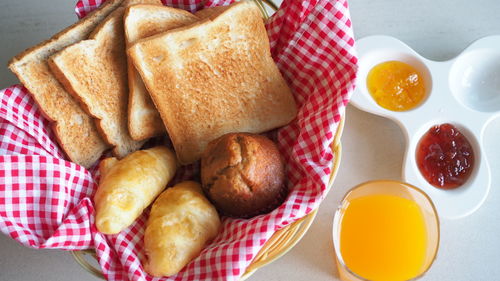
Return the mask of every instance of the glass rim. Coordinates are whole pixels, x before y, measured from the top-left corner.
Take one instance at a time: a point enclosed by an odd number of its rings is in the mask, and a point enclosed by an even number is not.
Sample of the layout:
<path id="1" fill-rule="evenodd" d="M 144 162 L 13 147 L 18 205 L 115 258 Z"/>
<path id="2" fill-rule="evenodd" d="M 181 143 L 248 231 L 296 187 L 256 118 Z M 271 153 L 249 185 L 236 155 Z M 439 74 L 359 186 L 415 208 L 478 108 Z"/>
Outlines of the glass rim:
<path id="1" fill-rule="evenodd" d="M 339 216 L 346 199 L 352 192 L 365 186 L 370 185 L 375 183 L 386 182 L 398 184 L 415 191 L 423 196 L 429 202 L 436 222 L 437 228 L 437 235 L 436 248 L 430 261 L 428 266 L 418 275 L 405 281 L 416 280 L 424 276 L 429 270 L 432 266 L 437 257 L 438 250 L 440 245 L 440 221 L 438 213 L 436 208 L 433 202 L 429 196 L 423 191 L 419 188 L 411 184 L 404 182 L 396 180 L 386 180 L 381 179 L 377 180 L 370 180 L 356 185 L 347 191 L 342 198 L 335 212 L 333 221 L 332 234 L 334 250 L 337 262 L 350 274 L 356 278 L 363 281 L 372 281 L 365 278 L 352 271 L 345 263 L 343 259 L 342 255 L 340 251 L 340 246 L 336 241 L 338 240 L 340 243 L 340 237 L 336 238 L 337 235 L 335 230 L 338 230 L 340 221 Z"/>

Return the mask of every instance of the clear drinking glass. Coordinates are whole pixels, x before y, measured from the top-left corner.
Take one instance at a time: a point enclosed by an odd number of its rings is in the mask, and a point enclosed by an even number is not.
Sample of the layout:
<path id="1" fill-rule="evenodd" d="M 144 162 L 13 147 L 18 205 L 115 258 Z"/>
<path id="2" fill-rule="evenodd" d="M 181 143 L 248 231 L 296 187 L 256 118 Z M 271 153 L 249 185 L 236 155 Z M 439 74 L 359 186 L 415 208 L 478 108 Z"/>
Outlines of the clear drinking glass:
<path id="1" fill-rule="evenodd" d="M 350 202 L 354 199 L 371 195 L 390 195 L 400 197 L 411 200 L 417 204 L 423 216 L 426 232 L 426 242 L 424 260 L 423 266 L 419 272 L 412 280 L 419 278 L 429 269 L 436 257 L 439 245 L 440 234 L 438 214 L 434 205 L 429 197 L 421 190 L 409 184 L 391 180 L 376 180 L 363 183 L 351 189 L 344 197 L 334 216 L 333 229 L 333 242 L 335 250 L 337 268 L 341 279 L 344 280 L 368 280 L 358 275 L 346 266 L 340 249 L 341 241 L 341 233 L 342 221 L 345 212 Z"/>

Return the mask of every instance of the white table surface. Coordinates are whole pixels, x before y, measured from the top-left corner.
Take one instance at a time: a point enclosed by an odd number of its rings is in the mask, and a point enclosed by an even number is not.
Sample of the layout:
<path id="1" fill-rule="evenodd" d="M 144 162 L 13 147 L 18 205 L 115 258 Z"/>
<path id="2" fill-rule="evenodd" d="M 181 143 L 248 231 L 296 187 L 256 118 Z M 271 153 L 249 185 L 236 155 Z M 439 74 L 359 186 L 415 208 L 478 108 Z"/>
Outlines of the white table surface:
<path id="1" fill-rule="evenodd" d="M 333 214 L 343 194 L 352 187 L 364 181 L 375 179 L 400 179 L 403 154 L 405 144 L 399 127 L 391 121 L 358 110 L 348 105 L 346 123 L 342 139 L 343 155 L 340 169 L 333 188 L 321 205 L 317 218 L 306 235 L 293 249 L 280 259 L 256 272 L 249 280 L 334 280 L 338 278 L 335 267 L 331 233 Z M 350 5 L 356 38 L 377 34 L 392 35 L 404 41 L 425 57 L 435 60 L 447 60 L 454 57 L 474 40 L 487 35 L 500 34 L 500 1 L 492 0 L 469 1 L 465 0 L 446 1 L 440 0 L 351 0 Z M 500 280 L 500 119 L 490 125 L 486 133 L 486 152 L 489 157 L 493 174 L 491 191 L 484 205 L 475 213 L 461 220 L 441 220 L 441 242 L 438 258 L 423 280 Z M 24 49 L 48 37 L 76 20 L 73 10 L 75 0 L 2 0 L 0 4 L 0 74 L 1 88 L 17 83 L 17 79 L 4 67 L 9 59 Z M 4 235 L 0 235 L 0 280 L 20 281 L 39 280 L 98 280 L 79 267 L 69 253 L 57 250 L 35 250 L 24 247 Z"/>

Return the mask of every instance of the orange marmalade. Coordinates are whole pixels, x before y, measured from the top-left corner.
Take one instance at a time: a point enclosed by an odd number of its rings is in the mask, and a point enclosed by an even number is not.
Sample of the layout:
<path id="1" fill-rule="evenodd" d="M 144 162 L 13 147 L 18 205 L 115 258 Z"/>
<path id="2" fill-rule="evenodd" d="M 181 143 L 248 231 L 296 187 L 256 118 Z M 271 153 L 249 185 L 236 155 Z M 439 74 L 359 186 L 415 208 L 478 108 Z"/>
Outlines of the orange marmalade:
<path id="1" fill-rule="evenodd" d="M 398 61 L 388 61 L 379 64 L 372 68 L 368 74 L 367 81 L 367 87 L 369 92 L 377 103 L 382 107 L 392 111 L 406 111 L 412 109 L 421 103 L 425 96 L 426 89 L 421 74 L 411 65 Z"/>

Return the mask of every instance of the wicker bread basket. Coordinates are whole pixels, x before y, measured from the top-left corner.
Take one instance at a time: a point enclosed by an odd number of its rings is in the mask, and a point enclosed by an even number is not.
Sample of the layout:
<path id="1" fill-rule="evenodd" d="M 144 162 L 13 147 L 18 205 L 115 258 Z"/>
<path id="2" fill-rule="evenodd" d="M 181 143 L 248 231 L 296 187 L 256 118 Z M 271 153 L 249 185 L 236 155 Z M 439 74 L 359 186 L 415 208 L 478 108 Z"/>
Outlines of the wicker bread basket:
<path id="1" fill-rule="evenodd" d="M 267 242 L 259 252 L 247 268 L 241 279 L 245 280 L 251 276 L 258 269 L 278 259 L 290 250 L 297 244 L 307 231 L 311 225 L 317 213 L 317 209 L 307 215 L 275 233 Z M 94 250 L 85 250 L 81 251 L 72 251 L 71 253 L 76 261 L 86 270 L 90 273 L 101 279 L 105 279 L 99 268 L 90 261 L 94 260 L 94 262 L 97 258 Z M 338 170 L 341 158 L 341 147 L 340 138 L 342 134 L 345 119 L 341 119 L 331 146 L 335 156 L 334 160 L 331 164 L 331 173 L 327 188 L 328 193 L 333 183 Z M 265 18 L 269 17 L 266 6 L 275 11 L 279 8 L 270 0 L 254 0 L 259 7 Z"/>

